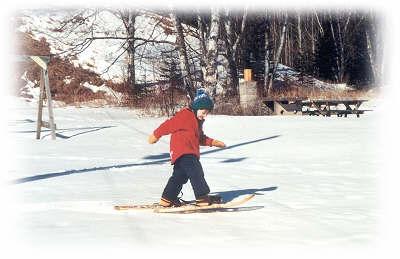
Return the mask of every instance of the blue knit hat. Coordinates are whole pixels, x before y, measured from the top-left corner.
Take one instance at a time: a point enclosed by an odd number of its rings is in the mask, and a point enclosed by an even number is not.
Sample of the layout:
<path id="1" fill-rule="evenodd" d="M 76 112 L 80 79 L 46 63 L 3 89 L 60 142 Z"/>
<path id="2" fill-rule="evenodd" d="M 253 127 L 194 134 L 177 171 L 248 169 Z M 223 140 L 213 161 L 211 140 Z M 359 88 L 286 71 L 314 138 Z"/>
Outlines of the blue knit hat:
<path id="1" fill-rule="evenodd" d="M 196 90 L 196 95 L 191 105 L 192 109 L 195 111 L 202 109 L 206 109 L 210 111 L 213 110 L 214 106 L 214 104 L 211 98 L 207 93 L 205 89 L 201 88 L 200 88 Z"/>

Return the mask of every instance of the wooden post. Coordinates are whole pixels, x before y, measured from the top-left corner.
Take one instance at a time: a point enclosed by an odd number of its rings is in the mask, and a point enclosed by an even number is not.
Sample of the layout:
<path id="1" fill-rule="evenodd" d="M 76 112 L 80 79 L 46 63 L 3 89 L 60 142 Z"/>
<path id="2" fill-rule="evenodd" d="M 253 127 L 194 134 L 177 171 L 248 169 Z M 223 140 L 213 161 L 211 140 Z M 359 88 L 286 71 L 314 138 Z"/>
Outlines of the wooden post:
<path id="1" fill-rule="evenodd" d="M 244 69 L 244 81 L 249 82 L 247 81 L 252 81 L 252 69 Z"/>
<path id="2" fill-rule="evenodd" d="M 36 138 L 40 140 L 41 128 L 46 123 L 42 119 L 43 104 L 45 93 L 47 98 L 48 104 L 49 121 L 48 123 L 50 127 L 52 139 L 55 140 L 56 136 L 55 132 L 56 126 L 54 122 L 54 116 L 53 111 L 51 94 L 49 81 L 48 74 L 48 65 L 49 61 L 50 61 L 48 57 L 38 56 L 29 56 L 36 64 L 40 66 L 42 70 L 40 82 L 40 92 L 38 108 L 37 131 Z"/>
<path id="3" fill-rule="evenodd" d="M 49 122 L 51 130 L 51 135 L 53 140 L 57 139 L 56 138 L 55 130 L 54 117 L 52 104 L 52 100 L 49 82 L 48 73 L 48 69 L 44 70 L 43 69 L 44 81 L 44 82 L 48 104 Z"/>
<path id="4" fill-rule="evenodd" d="M 38 111 L 37 122 L 36 139 L 40 139 L 42 123 L 42 112 L 43 108 L 44 90 L 44 75 L 42 72 L 40 75 L 40 91 L 38 105 Z"/>

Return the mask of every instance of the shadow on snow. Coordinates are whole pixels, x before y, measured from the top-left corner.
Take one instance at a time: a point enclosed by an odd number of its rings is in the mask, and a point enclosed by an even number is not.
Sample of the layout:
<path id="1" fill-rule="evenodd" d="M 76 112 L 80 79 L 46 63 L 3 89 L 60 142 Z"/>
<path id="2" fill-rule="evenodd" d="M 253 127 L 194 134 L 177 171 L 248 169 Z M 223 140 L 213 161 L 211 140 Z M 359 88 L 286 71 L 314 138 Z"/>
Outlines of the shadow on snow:
<path id="1" fill-rule="evenodd" d="M 255 189 L 256 188 L 250 189 L 234 190 L 218 192 L 214 192 L 211 194 L 218 194 L 222 197 L 225 202 L 229 202 L 236 198 L 240 196 L 253 194 L 254 193 L 257 195 L 263 195 L 265 194 L 259 192 L 267 192 L 275 190 L 279 188 L 275 186 L 271 187 L 270 187 Z M 186 211 L 174 212 L 169 212 L 171 213 L 184 214 L 197 213 L 201 213 L 224 212 L 232 212 L 251 211 L 261 209 L 265 207 L 263 206 L 240 206 L 242 207 L 222 208 L 213 208 L 201 210 Z"/>
<path id="2" fill-rule="evenodd" d="M 168 158 L 162 159 L 167 156 L 167 152 L 157 156 L 148 156 L 144 158 L 154 160 L 156 161 L 152 161 L 140 163 L 135 163 L 116 165 L 97 167 L 80 169 L 76 170 L 68 170 L 60 172 L 43 174 L 27 177 L 21 178 L 11 181 L 12 184 L 18 184 L 52 178 L 55 177 L 84 173 L 101 171 L 105 170 L 109 170 L 115 168 L 125 168 L 138 166 L 157 165 L 165 163 L 171 161 L 168 154 Z M 208 151 L 202 152 L 201 155 L 204 155 L 223 151 L 239 147 L 245 145 L 247 145 L 280 137 L 280 135 L 276 135 L 274 136 L 268 137 L 246 142 L 241 143 L 234 145 L 221 149 L 216 149 Z M 221 162 L 229 163 L 230 162 L 238 162 L 243 160 L 247 158 L 238 158 L 234 159 L 229 159 Z M 114 126 L 108 126 L 106 127 L 95 127 L 95 130 L 99 130 L 103 128 L 108 128 Z"/>
<path id="3" fill-rule="evenodd" d="M 260 192 L 267 192 L 276 190 L 279 187 L 274 186 L 272 187 L 271 187 L 256 189 L 255 188 L 251 189 L 234 190 L 217 192 L 213 192 L 213 194 L 217 194 L 221 196 L 225 202 L 228 202 L 240 196 L 253 194 L 254 193 L 257 195 L 264 195 L 264 194 Z"/>
<path id="4" fill-rule="evenodd" d="M 223 212 L 236 212 L 249 211 L 256 210 L 264 208 L 264 206 L 251 206 L 249 207 L 241 207 L 223 208 L 214 208 L 199 210 L 187 211 L 173 212 L 169 212 L 167 213 L 174 214 L 183 214 L 200 213 L 204 213 Z"/>
<path id="5" fill-rule="evenodd" d="M 76 136 L 93 132 L 98 131 L 104 129 L 116 127 L 117 126 L 104 126 L 100 127 L 89 127 L 77 128 L 57 129 L 56 136 L 56 137 L 64 139 L 68 139 Z M 81 132 L 68 136 L 61 134 L 62 133 L 73 131 L 79 131 L 82 130 L 86 130 L 82 132 Z M 31 130 L 29 131 L 15 131 L 12 133 L 36 133 L 36 130 Z M 49 129 L 44 129 L 46 130 L 41 130 L 42 134 L 44 132 L 51 132 L 51 130 Z M 49 134 L 42 136 L 42 139 L 48 136 L 50 136 L 50 134 Z"/>

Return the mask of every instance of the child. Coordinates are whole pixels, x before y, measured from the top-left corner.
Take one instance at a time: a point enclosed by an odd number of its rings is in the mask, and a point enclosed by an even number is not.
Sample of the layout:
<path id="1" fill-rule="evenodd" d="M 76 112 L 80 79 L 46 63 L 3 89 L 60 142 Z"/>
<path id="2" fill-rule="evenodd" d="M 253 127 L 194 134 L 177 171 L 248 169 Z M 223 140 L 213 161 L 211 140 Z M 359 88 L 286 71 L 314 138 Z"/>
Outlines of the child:
<path id="1" fill-rule="evenodd" d="M 178 112 L 171 118 L 162 123 L 149 137 L 148 142 L 152 144 L 156 143 L 162 136 L 171 134 L 170 145 L 170 150 L 171 162 L 174 166 L 172 175 L 169 179 L 167 184 L 162 194 L 160 205 L 166 207 L 181 206 L 178 196 L 183 186 L 189 179 L 192 186 L 198 206 L 204 206 L 216 203 L 221 203 L 221 197 L 217 196 L 209 196 L 210 190 L 204 177 L 203 169 L 199 160 L 200 156 L 200 150 L 199 145 L 225 148 L 225 143 L 208 137 L 203 133 L 202 126 L 206 117 L 213 108 L 214 105 L 212 100 L 204 89 L 198 89 L 195 97 L 189 108 L 185 108 Z"/>

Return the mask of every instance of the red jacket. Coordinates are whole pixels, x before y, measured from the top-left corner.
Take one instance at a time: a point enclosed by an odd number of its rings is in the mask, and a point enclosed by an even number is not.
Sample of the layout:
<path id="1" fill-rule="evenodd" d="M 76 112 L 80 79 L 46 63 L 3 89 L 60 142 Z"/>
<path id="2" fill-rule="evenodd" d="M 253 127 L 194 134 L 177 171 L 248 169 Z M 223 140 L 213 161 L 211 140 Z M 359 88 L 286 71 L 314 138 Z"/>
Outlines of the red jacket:
<path id="1" fill-rule="evenodd" d="M 180 157 L 185 154 L 195 154 L 199 159 L 200 155 L 200 145 L 205 146 L 212 146 L 213 139 L 208 137 L 204 134 L 202 129 L 202 125 L 204 121 L 199 121 L 196 117 L 193 111 L 188 108 L 184 108 L 176 114 L 171 118 L 162 123 L 153 133 L 156 138 L 159 138 L 165 135 L 171 134 L 170 145 L 170 149 L 171 163 L 174 164 L 176 160 Z"/>

